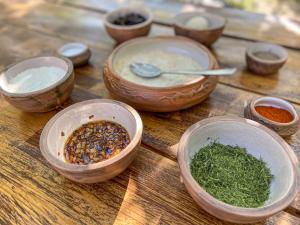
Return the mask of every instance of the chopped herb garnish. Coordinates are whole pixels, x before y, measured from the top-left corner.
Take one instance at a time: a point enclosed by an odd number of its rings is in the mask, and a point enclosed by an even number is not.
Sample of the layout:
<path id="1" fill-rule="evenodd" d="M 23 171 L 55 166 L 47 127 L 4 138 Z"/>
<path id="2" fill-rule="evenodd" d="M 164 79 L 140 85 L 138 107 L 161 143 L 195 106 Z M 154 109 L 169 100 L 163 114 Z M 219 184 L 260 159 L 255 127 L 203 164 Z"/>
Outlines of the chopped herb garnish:
<path id="1" fill-rule="evenodd" d="M 263 206 L 266 200 L 268 200 L 270 192 L 270 184 L 273 177 L 269 169 L 264 161 L 258 159 L 247 153 L 246 149 L 236 146 L 224 145 L 213 141 L 212 143 L 200 149 L 200 150 L 193 158 L 190 167 L 192 175 L 197 182 L 211 195 L 220 200 L 228 204 L 240 207 L 251 208 L 255 208 Z"/>

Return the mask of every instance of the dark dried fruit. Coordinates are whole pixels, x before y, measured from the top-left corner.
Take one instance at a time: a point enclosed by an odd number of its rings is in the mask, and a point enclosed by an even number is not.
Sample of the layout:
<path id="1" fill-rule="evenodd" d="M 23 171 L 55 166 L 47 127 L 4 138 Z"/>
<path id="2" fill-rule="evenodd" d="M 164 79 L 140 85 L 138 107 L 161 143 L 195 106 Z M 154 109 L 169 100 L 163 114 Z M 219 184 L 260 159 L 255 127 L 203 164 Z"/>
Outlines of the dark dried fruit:
<path id="1" fill-rule="evenodd" d="M 117 19 L 113 21 L 113 24 L 117 25 L 126 26 L 135 25 L 143 22 L 146 21 L 146 18 L 143 16 L 139 14 L 135 13 L 130 13 L 123 16 L 118 17 Z"/>
<path id="2" fill-rule="evenodd" d="M 99 162 L 110 158 L 120 153 L 130 142 L 130 138 L 128 133 L 125 128 L 118 124 L 113 122 L 105 121 L 95 121 L 84 124 L 73 132 L 68 139 L 65 146 L 65 158 L 67 162 L 78 164 L 87 164 Z"/>

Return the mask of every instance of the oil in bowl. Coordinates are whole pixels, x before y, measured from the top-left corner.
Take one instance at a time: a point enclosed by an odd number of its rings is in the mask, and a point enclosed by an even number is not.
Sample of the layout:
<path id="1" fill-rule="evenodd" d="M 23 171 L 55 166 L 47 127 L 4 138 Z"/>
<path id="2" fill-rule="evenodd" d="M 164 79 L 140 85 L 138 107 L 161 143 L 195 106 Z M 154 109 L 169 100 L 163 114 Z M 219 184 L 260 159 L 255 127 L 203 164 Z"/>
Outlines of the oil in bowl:
<path id="1" fill-rule="evenodd" d="M 65 160 L 70 163 L 79 164 L 87 164 L 100 162 L 111 158 L 119 154 L 122 150 L 126 148 L 130 142 L 130 138 L 128 133 L 124 127 L 117 123 L 103 120 L 104 121 L 95 121 L 83 124 L 83 125 L 72 132 L 67 141 L 65 145 L 64 152 Z"/>
<path id="2" fill-rule="evenodd" d="M 143 126 L 142 121 L 137 111 L 128 105 L 117 101 L 106 99 L 94 99 L 73 104 L 58 113 L 48 121 L 40 137 L 40 145 L 41 153 L 54 169 L 59 173 L 65 177 L 76 182 L 83 183 L 94 183 L 106 181 L 116 176 L 121 173 L 127 168 L 137 155 L 141 141 Z"/>

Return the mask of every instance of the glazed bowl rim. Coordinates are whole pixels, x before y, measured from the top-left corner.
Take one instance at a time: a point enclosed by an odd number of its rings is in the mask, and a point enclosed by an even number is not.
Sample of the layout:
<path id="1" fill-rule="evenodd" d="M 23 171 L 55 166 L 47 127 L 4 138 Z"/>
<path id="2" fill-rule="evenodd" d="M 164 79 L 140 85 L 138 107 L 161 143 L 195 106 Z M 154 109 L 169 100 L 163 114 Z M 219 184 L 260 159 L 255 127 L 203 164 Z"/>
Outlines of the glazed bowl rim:
<path id="1" fill-rule="evenodd" d="M 193 12 L 183 12 L 176 15 L 174 19 L 174 25 L 182 29 L 188 30 L 196 32 L 200 32 L 211 31 L 222 29 L 226 26 L 227 20 L 225 17 L 220 16 L 216 14 L 205 12 L 195 11 Z M 221 25 L 214 27 L 209 27 L 204 29 L 200 29 L 192 28 L 187 27 L 182 23 L 181 18 L 183 15 L 198 15 L 196 14 L 203 15 L 206 17 L 215 19 L 216 18 L 223 22 L 222 23 Z"/>
<path id="2" fill-rule="evenodd" d="M 299 166 L 299 162 L 293 151 L 289 145 L 276 133 L 263 125 L 251 120 L 234 116 L 216 116 L 214 117 L 206 118 L 194 124 L 185 131 L 179 142 L 178 147 L 178 153 L 177 157 L 180 170 L 184 183 L 191 187 L 194 193 L 201 196 L 207 204 L 211 205 L 221 211 L 227 213 L 231 215 L 240 216 L 251 218 L 262 217 L 266 217 L 274 214 L 282 210 L 288 206 L 293 201 L 297 194 L 300 182 L 299 181 L 300 177 L 296 174 L 300 171 Z M 191 134 L 198 129 L 205 125 L 209 123 L 215 123 L 219 121 L 223 121 L 240 122 L 260 129 L 269 134 L 275 141 L 281 145 L 282 149 L 287 155 L 292 165 L 293 169 L 293 180 L 292 185 L 288 193 L 279 200 L 269 205 L 264 207 L 254 208 L 246 208 L 234 206 L 223 202 L 215 198 L 204 190 L 194 179 L 191 174 L 190 170 L 188 166 L 185 162 L 185 147 Z"/>
<path id="3" fill-rule="evenodd" d="M 262 96 L 264 97 L 260 97 L 253 99 L 252 100 L 250 104 L 251 113 L 252 113 L 257 117 L 271 124 L 279 126 L 284 127 L 290 126 L 296 124 L 299 120 L 299 116 L 296 109 L 295 108 L 291 103 L 283 99 L 271 96 Z M 289 112 L 293 115 L 294 119 L 290 122 L 286 123 L 282 123 L 271 120 L 261 115 L 256 111 L 255 107 L 259 102 L 261 100 L 265 99 L 268 98 L 275 100 L 273 101 L 282 101 L 293 108 L 294 112 L 290 112 L 288 109 L 288 113 Z M 276 106 L 275 104 L 272 106 Z"/>
<path id="4" fill-rule="evenodd" d="M 51 165 L 60 170 L 73 173 L 81 173 L 94 171 L 105 167 L 115 163 L 121 160 L 131 152 L 139 145 L 142 136 L 143 128 L 143 124 L 140 116 L 136 110 L 130 106 L 124 103 L 115 100 L 105 99 L 93 99 L 76 103 L 66 108 L 59 112 L 48 121 L 43 130 L 41 134 L 39 144 L 41 152 L 44 157 Z M 56 121 L 65 113 L 72 110 L 88 105 L 97 103 L 99 104 L 104 103 L 117 105 L 125 109 L 134 117 L 135 123 L 135 132 L 132 139 L 127 147 L 124 149 L 117 155 L 109 159 L 96 163 L 85 165 L 80 165 L 64 162 L 60 160 L 52 154 L 49 151 L 47 143 L 49 133 L 51 128 Z"/>
<path id="5" fill-rule="evenodd" d="M 116 9 L 106 14 L 104 18 L 104 22 L 105 26 L 118 30 L 122 31 L 138 29 L 149 25 L 151 24 L 153 20 L 153 16 L 151 12 L 147 10 L 143 9 L 140 9 L 136 7 L 132 6 L 133 7 L 124 7 Z M 123 26 L 121 25 L 116 25 L 110 22 L 108 18 L 113 14 L 122 12 L 125 11 L 134 11 L 138 13 L 141 12 L 147 15 L 147 17 L 145 21 L 134 25 Z"/>
<path id="6" fill-rule="evenodd" d="M 17 93 L 9 92 L 5 90 L 0 86 L 0 92 L 4 95 L 8 97 L 31 97 L 39 95 L 51 90 L 65 82 L 72 75 L 74 70 L 73 65 L 73 64 L 70 59 L 67 58 L 59 55 L 38 55 L 40 56 L 29 57 L 18 61 L 14 63 L 7 66 L 4 70 L 0 72 L 0 76 L 4 76 L 5 73 L 10 69 L 19 64 L 29 60 L 41 58 L 56 58 L 62 60 L 66 64 L 67 68 L 63 77 L 51 85 L 41 89 L 35 91 L 23 93 Z"/>
<path id="7" fill-rule="evenodd" d="M 89 51 L 89 48 L 87 44 L 80 42 L 70 42 L 66 43 L 61 46 L 57 49 L 57 53 L 61 56 L 69 59 L 72 58 L 79 57 L 85 54 Z M 79 46 L 81 47 L 81 51 L 80 52 L 69 56 L 65 56 L 63 52 L 69 47 L 73 47 L 75 46 Z"/>
<path id="8" fill-rule="evenodd" d="M 187 42 L 196 46 L 197 47 L 207 55 L 209 62 L 209 68 L 212 69 L 217 65 L 216 59 L 214 57 L 208 49 L 208 48 L 201 44 L 195 41 L 185 37 L 177 36 L 157 36 L 153 37 L 140 37 L 129 40 L 121 44 L 113 50 L 109 57 L 107 61 L 107 64 L 108 68 L 113 75 L 114 76 L 121 80 L 127 85 L 133 87 L 144 88 L 142 89 L 153 91 L 153 90 L 158 91 L 173 91 L 175 90 L 192 86 L 209 78 L 214 76 L 204 76 L 194 80 L 187 83 L 172 86 L 162 87 L 155 87 L 138 84 L 125 79 L 122 77 L 114 70 L 113 65 L 113 60 L 118 51 L 126 46 L 136 42 L 143 42 L 144 40 L 148 41 L 149 40 L 154 40 L 158 41 L 163 40 L 167 40 L 183 42 Z"/>
<path id="9" fill-rule="evenodd" d="M 288 57 L 288 53 L 286 49 L 280 45 L 266 42 L 254 42 L 256 43 L 252 43 L 251 45 L 247 47 L 246 51 L 246 55 L 249 57 L 253 60 L 259 63 L 264 64 L 271 65 L 275 65 L 279 64 L 284 63 L 287 61 Z M 267 45 L 271 47 L 272 48 L 277 48 L 284 52 L 284 56 L 283 57 L 279 56 L 280 58 L 276 60 L 268 60 L 262 59 L 258 57 L 257 57 L 253 54 L 253 50 L 256 46 L 260 46 L 263 45 Z M 278 56 L 277 53 L 276 55 Z"/>

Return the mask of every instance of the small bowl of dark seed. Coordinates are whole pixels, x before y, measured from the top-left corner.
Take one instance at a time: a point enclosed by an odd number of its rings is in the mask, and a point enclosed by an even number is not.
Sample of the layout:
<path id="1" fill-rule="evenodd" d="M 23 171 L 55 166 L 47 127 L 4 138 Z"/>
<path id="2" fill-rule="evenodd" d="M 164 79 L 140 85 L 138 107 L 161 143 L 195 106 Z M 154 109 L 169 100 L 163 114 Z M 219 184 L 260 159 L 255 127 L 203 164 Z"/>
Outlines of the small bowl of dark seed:
<path id="1" fill-rule="evenodd" d="M 40 137 L 40 147 L 42 154 L 55 170 L 67 178 L 80 183 L 92 183 L 101 182 L 113 178 L 126 169 L 133 160 L 138 150 L 141 140 L 143 126 L 139 114 L 131 107 L 123 103 L 111 100 L 98 99 L 96 100 L 89 100 L 72 105 L 56 114 L 46 125 Z"/>
<path id="2" fill-rule="evenodd" d="M 151 26 L 152 22 L 152 15 L 147 11 L 142 9 L 132 8 L 121 8 L 108 13 L 104 21 L 105 23 L 105 27 L 109 35 L 115 40 L 119 43 L 126 41 L 130 39 L 143 36 L 147 36 L 150 31 Z"/>
<path id="3" fill-rule="evenodd" d="M 248 68 L 251 72 L 262 75 L 274 74 L 275 73 L 284 65 L 288 58 L 288 54 L 287 52 L 282 46 L 274 44 L 260 42 L 254 44 L 247 48 L 246 53 L 246 60 Z"/>

